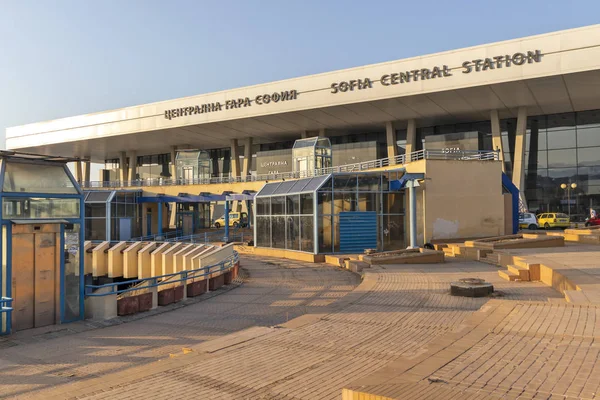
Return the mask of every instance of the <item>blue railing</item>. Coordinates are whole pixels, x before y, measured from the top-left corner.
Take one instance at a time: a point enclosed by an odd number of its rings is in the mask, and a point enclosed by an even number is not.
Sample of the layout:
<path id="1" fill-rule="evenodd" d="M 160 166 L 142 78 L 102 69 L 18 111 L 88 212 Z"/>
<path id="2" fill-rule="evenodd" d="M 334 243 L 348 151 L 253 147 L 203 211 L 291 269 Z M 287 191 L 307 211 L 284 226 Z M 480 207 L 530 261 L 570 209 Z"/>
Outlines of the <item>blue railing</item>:
<path id="1" fill-rule="evenodd" d="M 201 233 L 183 236 L 176 237 L 163 240 L 166 242 L 179 242 L 202 243 L 220 242 L 224 240 L 225 234 L 225 230 L 223 229 L 213 231 L 209 231 Z M 245 237 L 250 239 L 253 235 L 250 233 L 246 233 L 238 228 L 234 228 L 229 231 L 228 242 L 243 242 Z"/>
<path id="2" fill-rule="evenodd" d="M 128 241 L 164 241 L 167 239 L 179 237 L 182 235 L 183 231 L 179 229 L 180 230 L 171 231 L 160 234 L 156 234 L 132 238 Z"/>
<path id="3" fill-rule="evenodd" d="M 0 326 L 0 331 L 0 335 L 10 334 L 11 328 L 11 317 L 13 309 L 12 304 L 13 299 L 8 297 L 0 297 L 0 316 L 6 312 L 6 325 L 4 326 Z M 0 320 L 0 325 L 1 325 L 1 318 Z"/>
<path id="4" fill-rule="evenodd" d="M 158 276 L 150 278 L 138 279 L 99 285 L 85 285 L 85 295 L 88 297 L 98 297 L 117 294 L 146 289 L 179 282 L 183 282 L 193 278 L 202 277 L 218 272 L 222 272 L 233 268 L 239 260 L 239 254 L 234 251 L 232 256 L 216 264 L 192 270 L 188 270 L 175 273 Z M 102 293 L 94 293 L 99 289 L 110 288 L 110 290 Z M 130 286 L 124 289 L 118 289 L 119 286 Z M 145 283 L 145 286 L 137 286 L 141 283 Z"/>

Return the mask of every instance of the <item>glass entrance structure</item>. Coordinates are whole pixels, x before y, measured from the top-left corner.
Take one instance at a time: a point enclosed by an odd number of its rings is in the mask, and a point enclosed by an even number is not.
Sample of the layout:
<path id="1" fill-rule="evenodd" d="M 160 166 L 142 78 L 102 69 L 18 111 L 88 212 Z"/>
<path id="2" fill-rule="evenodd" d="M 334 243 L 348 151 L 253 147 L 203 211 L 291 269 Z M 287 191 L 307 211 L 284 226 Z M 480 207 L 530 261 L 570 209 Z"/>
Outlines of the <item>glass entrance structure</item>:
<path id="1" fill-rule="evenodd" d="M 267 183 L 258 193 L 255 198 L 255 223 L 254 228 L 255 246 L 307 252 L 315 254 L 337 253 L 344 252 L 346 238 L 351 239 L 344 235 L 345 221 L 354 220 L 347 217 L 357 217 L 354 221 L 372 220 L 372 225 L 348 226 L 349 230 L 364 228 L 365 237 L 373 233 L 373 240 L 366 248 L 376 247 L 381 250 L 392 250 L 405 248 L 405 198 L 404 191 L 391 191 L 389 181 L 400 179 L 404 173 L 403 169 L 371 173 L 338 173 L 290 181 Z"/>
<path id="2" fill-rule="evenodd" d="M 85 215 L 85 240 L 100 241 L 124 241 L 132 238 L 141 236 L 142 213 L 141 204 L 138 200 L 142 195 L 142 190 L 119 190 L 115 191 L 103 190 L 97 191 L 84 191 Z"/>
<path id="3" fill-rule="evenodd" d="M 83 247 L 84 236 L 83 227 L 83 194 L 66 165 L 68 159 L 10 152 L 0 152 L 0 201 L 2 210 L 1 221 L 1 245 L 0 302 L 0 334 L 7 334 L 13 331 L 79 320 L 84 318 Z"/>
<path id="4" fill-rule="evenodd" d="M 211 178 L 211 160 L 209 152 L 198 150 L 178 150 L 176 157 L 176 167 L 177 179 L 182 181 L 185 183 L 198 183 L 203 180 Z"/>
<path id="5" fill-rule="evenodd" d="M 314 137 L 304 139 L 296 140 L 293 146 L 292 153 L 292 171 L 298 174 L 299 177 L 311 176 L 315 175 L 315 171 L 326 169 L 332 167 L 332 157 L 331 144 L 328 138 L 322 137 Z"/>

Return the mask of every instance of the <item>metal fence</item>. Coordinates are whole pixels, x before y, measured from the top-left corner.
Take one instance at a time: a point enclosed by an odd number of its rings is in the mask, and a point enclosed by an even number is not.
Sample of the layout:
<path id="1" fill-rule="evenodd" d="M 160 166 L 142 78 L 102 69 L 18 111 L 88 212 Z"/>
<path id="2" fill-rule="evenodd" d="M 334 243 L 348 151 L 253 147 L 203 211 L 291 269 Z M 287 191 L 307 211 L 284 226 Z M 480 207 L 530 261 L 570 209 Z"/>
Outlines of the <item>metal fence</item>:
<path id="1" fill-rule="evenodd" d="M 112 188 L 156 186 L 193 185 L 264 181 L 288 179 L 297 179 L 324 175 L 333 173 L 358 172 L 395 165 L 400 165 L 425 159 L 434 160 L 478 160 L 482 161 L 489 160 L 499 161 L 499 151 L 475 151 L 469 150 L 461 151 L 449 150 L 421 150 L 407 154 L 403 154 L 398 156 L 328 168 L 297 172 L 291 172 L 276 174 L 252 175 L 236 177 L 218 177 L 202 179 L 150 179 L 126 181 L 98 181 L 82 182 L 82 188 Z"/>
<path id="2" fill-rule="evenodd" d="M 10 334 L 11 328 L 11 323 L 12 313 L 13 309 L 12 304 L 13 299 L 8 297 L 0 297 L 0 325 L 2 325 L 1 317 L 2 319 L 2 314 L 6 314 L 6 323 L 4 326 L 0 326 L 0 335 Z"/>
<path id="3" fill-rule="evenodd" d="M 85 295 L 88 297 L 100 297 L 110 295 L 116 295 L 133 291 L 137 291 L 174 283 L 183 282 L 195 278 L 204 277 L 219 272 L 223 272 L 234 267 L 239 260 L 239 254 L 234 251 L 233 254 L 224 260 L 216 264 L 199 268 L 194 270 L 189 270 L 148 278 L 131 280 L 100 285 L 85 285 Z M 109 290 L 98 293 L 98 289 L 102 289 L 109 288 Z M 126 287 L 120 290 L 119 287 Z"/>

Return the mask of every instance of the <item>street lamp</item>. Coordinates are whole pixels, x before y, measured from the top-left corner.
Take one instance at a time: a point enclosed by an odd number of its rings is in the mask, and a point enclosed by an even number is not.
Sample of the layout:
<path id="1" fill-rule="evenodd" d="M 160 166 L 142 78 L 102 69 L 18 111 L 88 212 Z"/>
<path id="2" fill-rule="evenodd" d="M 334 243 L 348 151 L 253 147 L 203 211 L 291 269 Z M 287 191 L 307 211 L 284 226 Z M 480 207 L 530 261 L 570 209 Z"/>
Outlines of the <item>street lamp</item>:
<path id="1" fill-rule="evenodd" d="M 566 184 L 564 183 L 559 186 L 566 191 L 567 189 L 568 205 L 569 221 L 571 221 L 571 207 L 570 198 L 571 190 L 573 190 L 577 188 L 577 184 L 576 183 Z"/>

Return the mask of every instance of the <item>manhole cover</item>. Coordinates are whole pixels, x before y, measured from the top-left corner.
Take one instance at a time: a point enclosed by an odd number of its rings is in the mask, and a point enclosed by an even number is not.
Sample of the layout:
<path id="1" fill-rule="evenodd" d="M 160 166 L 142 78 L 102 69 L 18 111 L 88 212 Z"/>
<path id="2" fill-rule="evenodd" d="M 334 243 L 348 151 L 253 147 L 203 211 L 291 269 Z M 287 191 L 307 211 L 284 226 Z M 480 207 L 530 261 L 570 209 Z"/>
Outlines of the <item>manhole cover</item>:
<path id="1" fill-rule="evenodd" d="M 485 282 L 483 279 L 475 278 L 462 278 L 455 282 L 450 283 L 450 294 L 454 296 L 471 297 L 484 297 L 489 295 L 494 292 L 493 284 Z"/>

